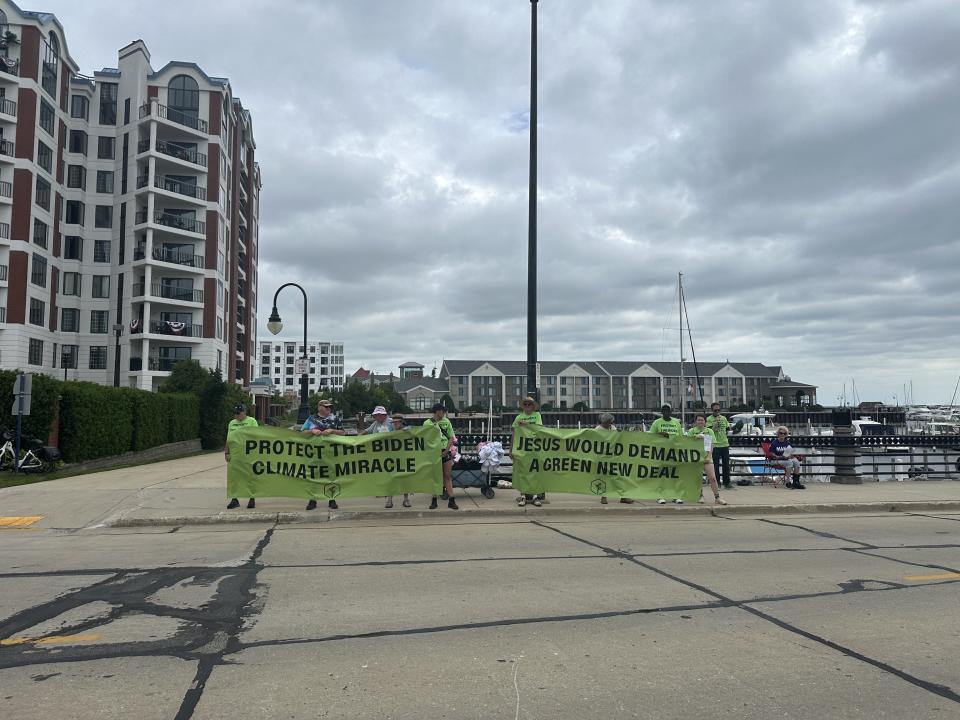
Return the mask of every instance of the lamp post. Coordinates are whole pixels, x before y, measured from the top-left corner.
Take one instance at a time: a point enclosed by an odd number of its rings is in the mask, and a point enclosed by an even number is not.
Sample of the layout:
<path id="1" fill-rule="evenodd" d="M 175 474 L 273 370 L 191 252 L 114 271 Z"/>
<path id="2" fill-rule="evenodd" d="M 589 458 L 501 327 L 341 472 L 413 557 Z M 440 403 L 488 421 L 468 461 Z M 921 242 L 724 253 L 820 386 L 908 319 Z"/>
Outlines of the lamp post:
<path id="1" fill-rule="evenodd" d="M 305 290 L 297 283 L 286 283 L 278 288 L 274 296 L 272 311 L 267 324 L 267 329 L 271 334 L 276 335 L 282 330 L 283 324 L 277 309 L 277 297 L 284 288 L 291 286 L 298 288 L 302 294 L 304 303 L 303 318 L 303 349 L 300 385 L 300 405 L 298 415 L 299 423 L 304 423 L 309 415 L 308 398 L 307 347 L 307 296 Z"/>
<path id="2" fill-rule="evenodd" d="M 120 364 L 121 356 L 120 339 L 123 333 L 124 328 L 123 324 L 113 324 L 113 330 L 116 338 L 115 353 L 114 380 L 114 387 L 119 387 L 120 381 Z"/>
<path id="3" fill-rule="evenodd" d="M 536 210 L 537 206 L 537 8 L 538 0 L 531 0 L 531 53 L 530 110 L 529 188 L 528 209 L 528 261 L 527 336 L 527 394 L 539 401 L 539 389 L 537 385 L 537 224 Z"/>

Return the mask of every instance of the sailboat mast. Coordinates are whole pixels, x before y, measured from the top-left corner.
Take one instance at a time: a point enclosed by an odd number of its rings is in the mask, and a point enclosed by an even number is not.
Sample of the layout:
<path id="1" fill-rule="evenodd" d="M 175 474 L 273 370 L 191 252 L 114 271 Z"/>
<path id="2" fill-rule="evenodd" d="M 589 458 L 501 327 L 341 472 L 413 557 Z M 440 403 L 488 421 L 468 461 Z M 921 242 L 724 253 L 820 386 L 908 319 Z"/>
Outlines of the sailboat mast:
<path id="1" fill-rule="evenodd" d="M 684 355 L 683 332 L 683 304 L 682 281 L 682 271 L 678 275 L 678 306 L 680 322 L 680 414 L 681 425 L 685 428 L 685 395 L 686 389 L 684 373 Z"/>

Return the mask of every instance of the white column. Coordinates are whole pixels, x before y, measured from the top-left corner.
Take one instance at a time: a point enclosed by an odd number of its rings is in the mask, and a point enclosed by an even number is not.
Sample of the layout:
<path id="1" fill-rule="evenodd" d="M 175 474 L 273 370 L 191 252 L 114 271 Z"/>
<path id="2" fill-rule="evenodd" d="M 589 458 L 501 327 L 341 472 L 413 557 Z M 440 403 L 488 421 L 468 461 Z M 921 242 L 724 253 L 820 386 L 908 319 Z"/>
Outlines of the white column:
<path id="1" fill-rule="evenodd" d="M 626 378 L 628 393 L 628 409 L 633 409 L 634 404 L 633 401 L 632 383 L 633 377 L 628 375 Z"/>
<path id="2" fill-rule="evenodd" d="M 710 403 L 714 402 L 718 402 L 717 388 L 716 381 L 716 377 L 712 375 L 711 380 L 711 394 Z"/>
<path id="3" fill-rule="evenodd" d="M 664 378 L 662 375 L 659 377 L 660 393 L 660 404 L 662 405 L 666 403 L 665 394 L 665 385 Z"/>
<path id="4" fill-rule="evenodd" d="M 467 375 L 467 405 L 473 405 L 472 388 L 472 375 Z"/>

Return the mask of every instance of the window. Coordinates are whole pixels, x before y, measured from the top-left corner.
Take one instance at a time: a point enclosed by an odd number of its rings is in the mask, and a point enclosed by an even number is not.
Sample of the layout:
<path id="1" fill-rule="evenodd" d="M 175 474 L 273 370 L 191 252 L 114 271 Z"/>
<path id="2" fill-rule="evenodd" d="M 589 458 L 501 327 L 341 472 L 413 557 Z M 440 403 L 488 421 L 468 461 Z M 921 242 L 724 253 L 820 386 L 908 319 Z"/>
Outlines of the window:
<path id="1" fill-rule="evenodd" d="M 45 310 L 45 303 L 35 298 L 30 298 L 29 311 L 29 323 L 35 325 L 40 326 L 44 326 Z"/>
<path id="2" fill-rule="evenodd" d="M 38 141 L 37 158 L 37 164 L 49 173 L 52 173 L 53 157 L 53 152 L 51 148 L 46 145 L 41 141 Z"/>
<path id="3" fill-rule="evenodd" d="M 35 201 L 38 206 L 48 211 L 50 208 L 50 198 L 51 186 L 49 182 L 40 176 L 37 176 L 36 181 L 36 186 Z"/>
<path id="4" fill-rule="evenodd" d="M 184 75 L 180 75 L 173 78 L 168 85 L 167 102 L 168 107 L 177 111 L 185 118 L 197 119 L 199 114 L 199 88 L 197 82 L 191 77 Z"/>
<path id="5" fill-rule="evenodd" d="M 109 312 L 108 310 L 92 310 L 90 318 L 90 333 L 95 334 L 105 334 L 108 332 Z"/>
<path id="6" fill-rule="evenodd" d="M 31 338 L 29 341 L 28 360 L 28 364 L 33 365 L 42 365 L 43 347 L 43 341 Z"/>
<path id="7" fill-rule="evenodd" d="M 113 207 L 112 205 L 97 205 L 95 208 L 95 228 L 112 228 L 113 223 L 112 219 Z"/>
<path id="8" fill-rule="evenodd" d="M 47 259 L 38 254 L 33 253 L 32 258 L 31 283 L 41 287 L 46 287 L 47 267 Z"/>
<path id="9" fill-rule="evenodd" d="M 81 296 L 81 274 L 77 272 L 63 272 L 63 290 L 62 294 L 65 296 Z"/>
<path id="10" fill-rule="evenodd" d="M 107 263 L 111 262 L 111 241 L 107 240 L 94 240 L 94 262 Z"/>
<path id="11" fill-rule="evenodd" d="M 61 331 L 66 332 L 78 332 L 79 330 L 80 311 L 78 309 L 64 308 L 61 311 Z"/>
<path id="12" fill-rule="evenodd" d="M 71 99 L 71 118 L 75 118 L 88 120 L 89 101 L 87 97 L 80 95 L 74 95 Z"/>
<path id="13" fill-rule="evenodd" d="M 113 193 L 114 189 L 114 171 L 97 171 L 97 177 L 96 192 L 101 193 Z"/>
<path id="14" fill-rule="evenodd" d="M 39 122 L 41 128 L 53 138 L 55 134 L 55 127 L 56 119 L 55 112 L 52 106 L 44 100 L 41 100 Z"/>
<path id="15" fill-rule="evenodd" d="M 115 155 L 115 138 L 111 137 L 98 137 L 98 159 L 114 159 Z"/>
<path id="16" fill-rule="evenodd" d="M 67 186 L 68 188 L 85 190 L 86 170 L 83 166 L 77 165 L 68 165 L 67 170 Z"/>
<path id="17" fill-rule="evenodd" d="M 48 40 L 44 41 L 44 50 L 41 85 L 48 94 L 54 98 L 57 96 L 57 86 L 59 59 L 59 44 L 57 38 L 51 33 Z"/>
<path id="18" fill-rule="evenodd" d="M 63 253 L 64 259 L 73 260 L 82 260 L 83 239 L 78 236 L 64 236 Z"/>
<path id="19" fill-rule="evenodd" d="M 90 346 L 89 363 L 89 369 L 106 369 L 107 365 L 107 346 Z"/>
<path id="20" fill-rule="evenodd" d="M 99 123 L 102 125 L 116 125 L 117 119 L 117 91 L 118 85 L 114 83 L 100 83 L 100 94 Z"/>
<path id="21" fill-rule="evenodd" d="M 131 102 L 130 98 L 126 98 L 124 102 L 124 126 L 130 122 L 130 112 Z"/>
<path id="22" fill-rule="evenodd" d="M 92 298 L 110 298 L 110 275 L 93 275 L 93 281 Z"/>
<path id="23" fill-rule="evenodd" d="M 67 200 L 65 206 L 65 216 L 64 223 L 71 224 L 84 225 L 84 205 L 82 202 L 74 200 Z"/>
<path id="24" fill-rule="evenodd" d="M 38 219 L 34 219 L 33 226 L 33 243 L 47 250 L 48 244 L 48 226 L 42 221 Z"/>
<path id="25" fill-rule="evenodd" d="M 85 155 L 87 152 L 87 133 L 80 130 L 70 130 L 69 133 L 68 152 L 73 153 L 81 154 Z"/>

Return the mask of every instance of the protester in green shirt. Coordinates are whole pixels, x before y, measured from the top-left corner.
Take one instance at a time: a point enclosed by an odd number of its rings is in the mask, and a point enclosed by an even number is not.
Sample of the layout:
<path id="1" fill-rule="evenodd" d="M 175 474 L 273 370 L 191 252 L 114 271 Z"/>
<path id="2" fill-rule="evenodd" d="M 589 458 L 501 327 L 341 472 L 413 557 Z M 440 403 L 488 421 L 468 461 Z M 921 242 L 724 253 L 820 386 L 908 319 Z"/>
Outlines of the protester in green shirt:
<path id="1" fill-rule="evenodd" d="M 239 428 L 246 427 L 257 427 L 258 423 L 256 419 L 247 415 L 245 405 L 238 404 L 233 407 L 234 417 L 228 424 L 227 432 L 228 438 L 231 433 Z M 227 509 L 234 509 L 240 506 L 238 498 L 232 498 L 228 504 Z M 224 452 L 225 459 L 228 463 L 230 459 L 229 447 L 225 445 Z M 249 498 L 247 508 L 251 509 L 255 508 L 255 498 Z"/>
<path id="2" fill-rule="evenodd" d="M 720 403 L 714 402 L 711 406 L 711 415 L 706 418 L 706 427 L 712 430 L 714 435 L 714 442 L 712 451 L 713 461 L 725 489 L 732 489 L 730 465 L 729 444 L 727 433 L 730 424 L 728 419 L 720 413 Z"/>
<path id="3" fill-rule="evenodd" d="M 511 453 L 516 444 L 516 435 L 518 427 L 524 425 L 543 425 L 541 414 L 538 409 L 539 405 L 535 398 L 528 396 L 521 401 L 521 411 L 514 420 L 512 426 Z M 533 506 L 540 507 L 545 496 L 543 495 L 521 494 L 517 500 L 520 507 L 525 506 L 528 502 L 532 502 Z"/>
<path id="4" fill-rule="evenodd" d="M 453 494 L 452 477 L 453 455 L 450 449 L 457 441 L 452 424 L 446 416 L 446 407 L 441 403 L 437 403 L 432 407 L 433 417 L 424 421 L 423 425 L 427 427 L 437 427 L 444 440 L 444 447 L 441 452 L 444 489 L 448 499 L 448 509 L 459 510 Z M 433 495 L 429 509 L 437 509 L 437 496 Z"/>
<path id="5" fill-rule="evenodd" d="M 617 428 L 614 423 L 615 419 L 614 414 L 606 412 L 599 415 L 599 423 L 595 428 L 595 430 L 604 431 L 617 432 Z M 631 504 L 635 501 L 630 498 L 620 497 L 620 503 L 627 504 Z M 608 499 L 605 495 L 600 498 L 601 504 L 608 504 Z"/>
<path id="6" fill-rule="evenodd" d="M 683 430 L 682 425 L 679 419 L 672 417 L 672 407 L 668 404 L 664 404 L 661 409 L 662 417 L 655 419 L 651 425 L 649 432 L 659 434 L 665 437 L 669 437 L 675 435 L 683 435 Z"/>
<path id="7" fill-rule="evenodd" d="M 695 425 L 686 432 L 687 436 L 702 438 L 704 443 L 704 472 L 713 492 L 716 504 L 725 505 L 728 504 L 720 498 L 711 450 L 712 446 L 715 441 L 713 431 L 706 426 L 706 417 L 702 414 L 697 414 L 695 418 Z M 703 503 L 702 490 L 699 502 Z"/>

